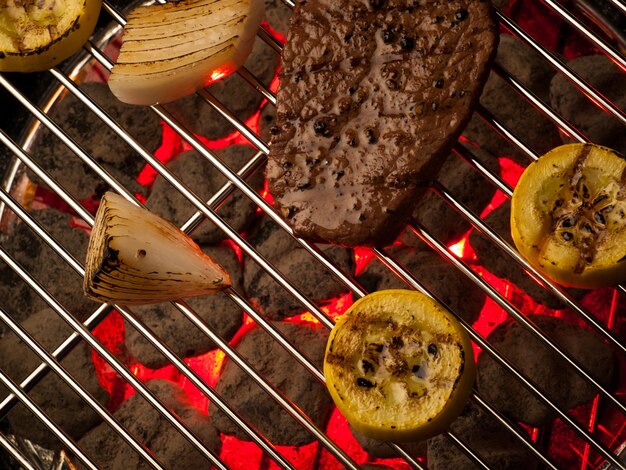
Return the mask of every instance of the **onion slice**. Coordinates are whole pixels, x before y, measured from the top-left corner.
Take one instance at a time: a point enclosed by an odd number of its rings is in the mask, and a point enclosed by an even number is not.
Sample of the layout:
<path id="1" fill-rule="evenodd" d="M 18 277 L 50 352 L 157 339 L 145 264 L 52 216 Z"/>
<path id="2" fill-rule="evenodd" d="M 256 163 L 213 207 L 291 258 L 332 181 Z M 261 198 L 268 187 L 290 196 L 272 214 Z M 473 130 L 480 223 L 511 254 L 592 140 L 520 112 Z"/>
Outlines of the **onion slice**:
<path id="1" fill-rule="evenodd" d="M 117 194 L 108 192 L 101 200 L 89 242 L 83 288 L 87 296 L 98 301 L 128 305 L 150 304 L 215 293 L 232 285 L 228 273 L 203 252 L 189 237 L 175 226 L 148 210 L 135 206 Z"/>
<path id="2" fill-rule="evenodd" d="M 112 70 L 108 83 L 113 94 L 122 101 L 130 104 L 147 105 L 170 102 L 193 93 L 199 89 L 237 70 L 245 61 L 252 49 L 258 27 L 264 14 L 264 0 L 181 0 L 180 2 L 138 7 L 129 14 L 124 30 L 123 42 L 118 59 Z"/>

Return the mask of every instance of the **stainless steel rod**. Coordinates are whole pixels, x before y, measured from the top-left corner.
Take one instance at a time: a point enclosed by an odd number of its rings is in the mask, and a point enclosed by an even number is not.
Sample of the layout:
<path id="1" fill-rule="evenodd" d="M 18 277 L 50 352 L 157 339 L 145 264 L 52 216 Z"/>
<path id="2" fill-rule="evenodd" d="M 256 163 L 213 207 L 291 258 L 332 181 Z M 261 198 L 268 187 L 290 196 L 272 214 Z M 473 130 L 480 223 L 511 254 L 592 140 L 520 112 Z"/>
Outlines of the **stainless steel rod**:
<path id="1" fill-rule="evenodd" d="M 11 268 L 71 327 L 77 332 L 88 345 L 92 348 L 123 378 L 132 385 L 143 398 L 166 418 L 175 429 L 179 432 L 193 445 L 214 465 L 222 470 L 226 470 L 225 466 L 217 456 L 201 442 L 197 436 L 193 433 L 179 417 L 168 410 L 145 385 L 144 385 L 111 353 L 79 322 L 75 319 L 67 309 L 63 306 L 35 279 L 27 272 L 0 246 L 0 259 Z M 16 392 L 11 388 L 12 393 Z"/>
<path id="2" fill-rule="evenodd" d="M 0 368 L 0 382 L 12 393 L 17 396 L 21 403 L 39 420 L 47 427 L 64 446 L 76 455 L 79 460 L 88 468 L 93 470 L 97 470 L 97 466 L 73 440 L 48 416 L 46 412 L 29 397 L 13 380 L 13 379 Z M 2 252 L 2 248 L 0 245 L 0 255 Z"/>
<path id="3" fill-rule="evenodd" d="M 0 432 L 0 444 L 11 456 L 18 463 L 26 470 L 38 470 L 31 463 L 23 454 L 5 435 Z"/>
<path id="4" fill-rule="evenodd" d="M 565 8 L 553 0 L 541 0 L 546 4 L 554 11 L 576 29 L 579 33 L 583 34 L 586 38 L 605 53 L 611 60 L 617 64 L 624 70 L 626 70 L 626 59 L 614 48 L 608 44 L 589 28 L 588 28 Z"/>
<path id="5" fill-rule="evenodd" d="M 622 124 L 626 124 L 626 113 L 618 108 L 609 100 L 593 87 L 580 78 L 581 77 L 570 69 L 556 54 L 549 51 L 512 20 L 504 15 L 499 11 L 497 11 L 498 18 L 503 26 L 534 49 L 540 54 L 554 67 L 563 74 L 580 89 L 584 92 L 584 94 L 590 101 L 603 109 L 618 119 Z"/>
<path id="6" fill-rule="evenodd" d="M 62 366 L 33 338 L 25 331 L 19 323 L 14 320 L 0 307 L 0 320 L 6 324 L 20 340 L 24 343 L 44 362 L 84 401 L 128 444 L 153 468 L 158 469 L 166 468 L 139 441 L 122 426 L 120 422 L 101 405 L 79 382 L 68 373 L 66 369 Z"/>

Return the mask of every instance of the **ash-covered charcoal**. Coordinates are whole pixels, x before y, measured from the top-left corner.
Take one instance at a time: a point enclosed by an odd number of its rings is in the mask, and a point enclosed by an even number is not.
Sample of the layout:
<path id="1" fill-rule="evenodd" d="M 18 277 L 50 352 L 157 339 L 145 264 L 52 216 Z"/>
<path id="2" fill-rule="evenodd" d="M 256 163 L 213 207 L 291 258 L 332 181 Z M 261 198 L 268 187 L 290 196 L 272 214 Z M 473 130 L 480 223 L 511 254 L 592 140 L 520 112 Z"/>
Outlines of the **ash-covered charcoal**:
<path id="1" fill-rule="evenodd" d="M 314 302 L 318 304 L 336 297 L 347 292 L 347 288 L 341 284 L 309 253 L 268 217 L 264 217 L 250 234 L 249 242 L 296 286 Z M 269 318 L 277 320 L 303 312 L 305 308 L 300 302 L 287 292 L 262 268 L 254 261 L 246 257 L 244 267 L 244 289 L 248 298 Z M 352 273 L 354 268 L 353 250 L 337 246 L 327 245 L 318 245 L 344 272 Z"/>
<path id="2" fill-rule="evenodd" d="M 145 188 L 135 181 L 146 161 L 139 155 L 75 96 L 68 92 L 49 116 L 98 163 L 131 192 L 145 193 Z M 50 175 L 76 198 L 80 200 L 85 199 L 94 194 L 101 196 L 110 187 L 49 130 L 44 128 L 33 146 L 32 156 Z M 142 107 L 122 103 L 111 94 L 106 84 L 92 82 L 81 85 L 82 89 L 135 139 L 149 152 L 154 152 L 160 145 L 162 132 L 157 115 Z M 29 170 L 28 175 L 35 182 L 40 182 L 37 176 Z"/>
<path id="3" fill-rule="evenodd" d="M 486 269 L 497 276 L 509 280 L 534 300 L 552 309 L 561 309 L 566 307 L 558 298 L 529 277 L 515 261 L 480 232 L 475 230 L 470 233 L 469 241 L 476 254 L 479 263 Z M 506 201 L 485 217 L 484 222 L 503 238 L 509 244 L 514 247 L 514 243 L 510 234 L 510 202 Z M 571 288 L 567 292 L 576 299 L 582 298 L 588 291 Z"/>
<path id="4" fill-rule="evenodd" d="M 186 151 L 168 163 L 167 167 L 184 182 L 199 196 L 206 201 L 216 193 L 228 180 L 206 159 L 194 151 Z M 147 208 L 155 212 L 176 225 L 180 226 L 198 210 L 190 201 L 160 176 L 156 179 L 146 203 Z M 234 230 L 243 231 L 251 219 L 256 209 L 256 204 L 236 188 L 233 193 L 219 209 L 218 213 Z M 234 145 L 215 152 L 224 164 L 236 172 L 256 153 L 255 149 L 249 146 L 241 145 Z M 216 243 L 227 238 L 226 234 L 206 218 L 191 234 L 192 238 L 199 243 Z M 261 168 L 253 175 L 247 179 L 248 184 L 259 191 L 263 185 L 263 172 Z"/>
<path id="5" fill-rule="evenodd" d="M 166 468 L 189 469 L 209 468 L 211 463 L 156 410 L 137 393 L 124 402 L 114 415 L 126 429 L 148 447 Z M 143 459 L 116 433 L 104 423 L 88 433 L 78 444 L 101 468 L 114 470 L 123 469 L 146 469 L 150 468 Z M 172 411 L 180 417 L 205 446 L 218 455 L 221 448 L 219 435 L 206 416 L 195 408 L 183 390 L 175 384 L 161 379 L 147 382 L 146 386 Z"/>
<path id="6" fill-rule="evenodd" d="M 52 371 L 29 392 L 29 396 L 46 411 L 50 418 L 73 438 L 78 439 L 101 421 L 99 415 L 94 411 Z M 28 376 L 42 361 L 14 333 L 8 333 L 0 339 L 0 368 L 18 383 Z M 37 312 L 21 323 L 24 329 L 49 351 L 53 350 L 72 334 L 73 330 L 52 309 L 45 309 Z M 109 397 L 106 391 L 99 385 L 91 357 L 91 351 L 84 342 L 80 342 L 60 364 L 93 395 L 106 408 Z M 63 446 L 46 427 L 22 404 L 17 404 L 8 415 L 8 420 L 14 433 L 22 436 L 49 449 L 58 449 Z M 4 396 L 9 392 L 0 385 L 0 395 Z"/>
<path id="7" fill-rule="evenodd" d="M 172 114 L 174 118 L 187 128 L 197 134 L 212 140 L 221 139 L 237 130 L 202 98 L 195 94 L 164 105 L 163 107 Z M 252 116 L 259 108 L 264 98 L 251 84 L 248 84 L 238 73 L 234 73 L 210 86 L 205 89 L 216 98 L 242 122 Z M 260 80 L 264 85 L 268 86 L 275 74 L 279 61 L 279 55 L 261 39 L 257 38 L 252 51 L 245 64 L 246 68 Z"/>
<path id="8" fill-rule="evenodd" d="M 556 126 L 539 112 L 492 70 L 480 99 L 480 103 L 532 149 L 541 154 L 559 145 L 560 141 Z M 550 80 L 555 73 L 542 58 L 519 40 L 510 35 L 502 34 L 500 40 L 496 61 L 544 101 L 548 102 L 548 92 Z M 477 143 L 485 150 L 497 156 L 510 156 L 527 163 L 528 157 L 522 150 L 502 137 L 475 113 L 462 135 Z"/>
<path id="9" fill-rule="evenodd" d="M 13 258 L 33 277 L 37 280 L 60 302 L 78 318 L 82 319 L 93 312 L 100 305 L 88 299 L 82 294 L 82 278 L 71 268 L 36 234 L 22 221 L 15 224 L 13 233 L 2 237 L 2 245 Z M 22 321 L 33 313 L 48 306 L 6 263 L 0 263 L 0 303 L 15 320 Z M 62 246 L 67 248 L 73 256 L 82 261 L 87 251 L 88 237 L 84 232 L 70 226 L 70 215 L 53 209 L 41 209 L 30 213 Z"/>
<path id="10" fill-rule="evenodd" d="M 387 253 L 401 264 L 463 319 L 471 324 L 478 318 L 485 301 L 485 294 L 468 278 L 464 274 L 431 250 L 423 251 L 395 246 L 387 248 Z M 407 285 L 379 260 L 375 258 L 356 279 L 368 292 L 386 289 L 402 288 L 406 289 Z"/>
<path id="11" fill-rule="evenodd" d="M 396 458 L 400 455 L 386 442 L 364 436 L 350 426 L 351 433 L 366 453 L 367 452 L 372 457 L 385 459 L 388 458 Z M 426 455 L 426 441 L 421 441 L 419 442 L 399 443 L 403 450 L 413 457 L 422 456 Z"/>
<path id="12" fill-rule="evenodd" d="M 179 311 L 168 302 L 156 305 L 136 306 L 131 309 L 137 316 L 181 358 L 197 356 L 212 349 L 216 346 Z M 230 341 L 243 323 L 243 314 L 240 308 L 221 292 L 214 295 L 185 299 L 191 308 L 204 320 L 213 331 L 226 341 Z M 160 353 L 137 331 L 131 327 L 127 327 L 125 341 L 128 352 L 143 364 L 154 369 L 166 366 L 170 362 Z M 203 251 L 226 269 L 230 276 L 233 288 L 240 291 L 242 282 L 242 268 L 233 249 L 223 246 L 204 246 Z"/>
<path id="13" fill-rule="evenodd" d="M 461 415 L 451 424 L 451 430 L 467 445 L 491 468 L 502 470 L 516 470 L 521 469 L 532 470 L 538 467 L 538 463 L 535 457 L 503 426 L 496 419 L 474 403 L 468 403 Z M 429 469 L 436 470 L 474 470 L 476 466 L 450 439 L 443 435 L 439 435 L 428 440 L 428 461 Z"/>
<path id="14" fill-rule="evenodd" d="M 298 406 L 318 427 L 323 428 L 329 415 L 332 401 L 325 386 L 320 383 L 281 346 L 259 327 L 255 326 L 242 337 L 236 349 L 256 370 Z M 229 404 L 273 443 L 279 445 L 305 445 L 316 439 L 299 424 L 272 398 L 266 393 L 242 370 L 230 360 L 226 359 L 215 389 Z M 322 325 L 276 322 L 272 324 L 315 365 L 321 370 L 328 332 Z M 211 402 L 209 406 L 209 415 L 216 428 L 223 433 L 247 441 L 251 438 L 235 424 Z"/>
<path id="15" fill-rule="evenodd" d="M 492 199 L 496 190 L 495 186 L 460 157 L 455 154 L 450 154 L 438 174 L 436 179 L 459 201 L 467 206 L 476 214 L 480 214 Z M 471 228 L 471 224 L 442 198 L 430 190 L 420 200 L 412 216 L 422 224 L 440 241 L 446 245 L 457 240 Z M 500 175 L 500 166 L 496 157 L 472 146 L 471 152 L 488 168 L 496 174 Z M 408 228 L 400 236 L 398 240 L 405 245 L 423 249 L 428 249 L 423 241 Z"/>
<path id="16" fill-rule="evenodd" d="M 597 107 L 562 74 L 556 74 L 552 80 L 550 87 L 550 101 L 556 111 L 569 121 L 593 143 L 606 146 L 614 149 L 621 153 L 626 155 L 626 135 L 623 130 L 623 124 L 609 114 Z M 585 81 L 597 89 L 619 109 L 626 109 L 626 93 L 624 93 L 624 81 L 623 72 L 605 55 L 579 57 L 569 62 L 568 66 Z M 575 141 L 562 133 L 563 142 Z"/>
<path id="17" fill-rule="evenodd" d="M 289 24 L 289 19 L 291 15 L 292 9 L 288 7 L 284 1 L 280 0 L 266 0 L 265 5 L 265 12 L 266 20 L 271 27 L 278 32 L 286 36 Z"/>
<path id="18" fill-rule="evenodd" d="M 513 363 L 515 367 L 543 390 L 561 409 L 566 410 L 591 401 L 598 392 L 532 333 L 511 318 L 492 331 L 486 340 Z M 535 426 L 547 424 L 554 418 L 554 414 L 526 388 L 488 354 L 482 353 L 478 362 L 478 389 L 485 399 L 505 414 L 516 420 Z M 558 345 L 575 359 L 604 387 L 610 386 L 616 364 L 611 349 L 592 331 L 570 324 L 559 318 L 540 315 L 535 315 L 530 319 Z"/>

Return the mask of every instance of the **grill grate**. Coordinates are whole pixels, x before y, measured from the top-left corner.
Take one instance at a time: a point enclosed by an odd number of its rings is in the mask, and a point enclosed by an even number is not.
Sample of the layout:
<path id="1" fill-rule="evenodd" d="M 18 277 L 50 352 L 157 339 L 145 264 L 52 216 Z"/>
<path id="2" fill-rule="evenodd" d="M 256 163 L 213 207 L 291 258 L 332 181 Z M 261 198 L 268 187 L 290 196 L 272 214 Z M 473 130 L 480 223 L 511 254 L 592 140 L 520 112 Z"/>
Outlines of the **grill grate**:
<path id="1" fill-rule="evenodd" d="M 207 201 L 203 201 L 85 94 L 72 78 L 93 58 L 108 70 L 113 64 L 102 51 L 103 47 L 120 29 L 111 27 L 97 42 L 86 43 L 86 51 L 69 74 L 56 68 L 49 72 L 61 84 L 42 110 L 32 103 L 4 76 L 0 74 L 0 82 L 39 122 L 20 145 L 0 129 L 0 139 L 17 157 L 10 173 L 8 188 L 0 190 L 0 215 L 5 208 L 11 210 L 40 237 L 81 277 L 84 273 L 82 265 L 37 222 L 8 191 L 19 169 L 25 165 L 43 181 L 89 225 L 93 224 L 93 216 L 50 177 L 29 155 L 38 126 L 47 127 L 103 180 L 129 200 L 138 203 L 133 194 L 103 169 L 46 114 L 64 88 L 80 100 L 194 206 L 198 211 L 180 228 L 190 233 L 205 217 L 214 223 L 249 257 L 259 265 L 325 327 L 332 328 L 334 321 L 234 230 L 219 217 L 219 206 L 236 190 L 241 191 L 290 236 L 294 233 L 267 202 L 245 180 L 261 167 L 268 151 L 267 144 L 206 89 L 197 94 L 259 151 L 238 172 L 228 167 L 199 139 L 161 106 L 151 106 L 152 110 L 193 148 L 228 178 L 228 182 Z M 91 333 L 114 308 L 176 367 L 179 372 L 240 426 L 268 457 L 282 468 L 294 468 L 292 463 L 270 442 L 247 422 L 129 309 L 117 306 L 102 305 L 82 324 L 0 246 L 0 257 L 76 331 L 54 351 L 48 351 L 40 345 L 4 310 L 0 309 L 0 319 L 40 357 L 42 363 L 20 385 L 0 369 L 0 380 L 11 393 L 0 404 L 0 417 L 5 416 L 16 403 L 23 402 L 88 469 L 98 467 L 28 396 L 27 392 L 52 370 L 114 429 L 152 468 L 164 468 L 153 452 L 128 431 L 58 363 L 81 341 L 85 341 L 126 381 L 163 416 L 217 468 L 227 468 L 226 464 L 195 435 L 182 419 L 172 412 L 120 361 Z M 539 338 L 554 353 L 565 359 L 574 370 L 595 388 L 604 401 L 626 416 L 626 403 L 594 380 L 575 360 L 532 323 L 532 317 L 519 309 L 432 235 L 426 227 L 414 221 L 410 229 L 435 251 L 464 274 L 501 308 Z M 358 468 L 357 463 L 293 403 L 257 372 L 235 349 L 213 332 L 185 302 L 175 302 L 175 307 L 303 426 L 345 467 Z M 563 289 L 551 283 L 527 264 L 509 244 L 438 182 L 432 189 L 491 241 L 504 251 L 621 353 L 626 356 L 626 344 Z M 469 324 L 459 319 L 477 345 L 517 378 L 594 450 L 617 468 L 626 469 L 609 448 L 599 441 L 586 426 L 579 423 L 545 396 L 542 391 L 522 374 Z M 497 12 L 501 25 L 531 47 L 556 69 L 565 75 L 594 103 L 626 125 L 626 114 L 573 72 L 565 63 L 504 14 Z M 224 293 L 323 384 L 323 374 L 236 290 L 230 289 Z M 494 71 L 565 133 L 582 142 L 586 138 L 499 64 L 495 64 Z M 548 468 L 557 468 L 541 446 L 532 441 L 474 390 L 472 400 L 500 423 Z M 584 35 L 626 71 L 626 59 L 560 5 L 550 0 L 545 0 L 546 5 Z M 366 293 L 350 274 L 345 272 L 314 244 L 294 238 L 358 299 Z M 512 188 L 496 174 L 484 166 L 466 146 L 457 144 L 453 150 L 509 198 Z M 515 145 L 533 161 L 539 155 L 483 107 L 479 106 L 477 114 L 497 132 Z M 436 298 L 434 294 L 383 249 L 375 248 L 374 255 L 411 287 Z M 26 468 L 39 468 L 24 452 L 0 432 L 0 444 Z M 238 74 L 274 106 L 276 96 L 244 67 Z M 480 468 L 490 468 L 477 453 L 449 430 L 445 435 Z M 389 444 L 413 468 L 426 468 L 424 463 L 414 458 L 399 445 Z M 258 36 L 279 53 L 282 45 L 270 34 L 261 28 Z M 125 18 L 106 1 L 103 9 L 121 26 Z M 626 294 L 626 287 L 620 285 L 615 291 Z M 620 9 L 625 7 L 617 0 L 612 0 Z"/>

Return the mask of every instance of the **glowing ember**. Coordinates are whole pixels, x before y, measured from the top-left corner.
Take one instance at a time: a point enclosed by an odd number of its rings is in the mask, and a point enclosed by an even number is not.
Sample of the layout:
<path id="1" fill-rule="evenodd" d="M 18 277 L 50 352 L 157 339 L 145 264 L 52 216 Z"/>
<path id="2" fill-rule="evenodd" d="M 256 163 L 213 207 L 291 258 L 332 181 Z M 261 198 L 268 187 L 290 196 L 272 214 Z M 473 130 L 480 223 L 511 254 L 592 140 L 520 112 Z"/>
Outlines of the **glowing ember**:
<path id="1" fill-rule="evenodd" d="M 218 70 L 220 69 L 213 71 L 210 77 L 210 79 L 207 85 L 216 81 L 224 77 L 231 72 L 228 70 Z"/>

